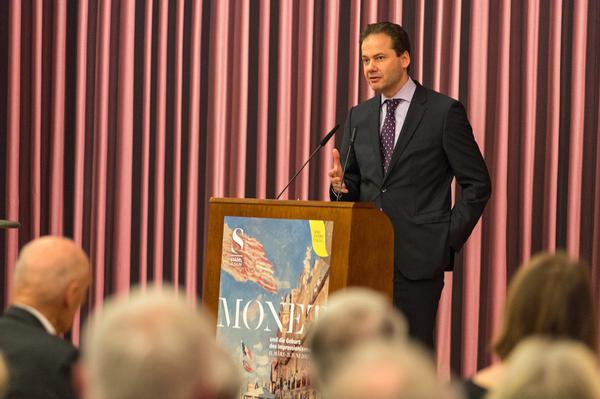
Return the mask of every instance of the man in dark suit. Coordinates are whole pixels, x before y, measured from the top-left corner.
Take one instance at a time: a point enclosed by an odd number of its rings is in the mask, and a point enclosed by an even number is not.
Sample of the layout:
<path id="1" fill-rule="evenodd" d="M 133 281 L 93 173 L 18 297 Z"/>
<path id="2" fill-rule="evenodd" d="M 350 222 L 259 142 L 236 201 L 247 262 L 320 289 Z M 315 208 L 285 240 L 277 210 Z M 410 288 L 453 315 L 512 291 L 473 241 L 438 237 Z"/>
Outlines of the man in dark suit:
<path id="1" fill-rule="evenodd" d="M 66 399 L 75 397 L 71 383 L 71 366 L 78 356 L 78 352 L 73 345 L 58 336 L 66 332 L 71 328 L 74 316 L 86 295 L 90 280 L 90 267 L 88 257 L 73 241 L 59 237 L 44 237 L 27 244 L 22 250 L 15 266 L 13 293 L 11 305 L 0 319 L 0 350 L 4 353 L 9 371 L 9 381 L 6 399 L 21 398 L 33 399 L 40 398 L 55 398 Z"/>
<path id="2" fill-rule="evenodd" d="M 407 317 L 411 335 L 433 348 L 436 314 L 443 285 L 444 271 L 452 268 L 454 254 L 461 249 L 480 217 L 491 193 L 491 183 L 485 163 L 475 140 L 463 106 L 460 102 L 424 87 L 410 78 L 408 74 L 411 60 L 408 35 L 401 26 L 386 22 L 368 25 L 361 37 L 361 53 L 364 76 L 377 95 L 351 109 L 345 123 L 341 154 L 333 150 L 334 167 L 329 171 L 332 200 L 373 201 L 389 216 L 394 228 L 395 267 L 394 274 L 394 303 Z M 451 208 L 451 183 L 454 177 L 461 188 L 460 198 Z M 347 170 L 342 184 L 343 167 L 340 158 L 344 160 L 348 154 Z M 351 148 L 350 143 L 354 132 L 355 140 Z"/>

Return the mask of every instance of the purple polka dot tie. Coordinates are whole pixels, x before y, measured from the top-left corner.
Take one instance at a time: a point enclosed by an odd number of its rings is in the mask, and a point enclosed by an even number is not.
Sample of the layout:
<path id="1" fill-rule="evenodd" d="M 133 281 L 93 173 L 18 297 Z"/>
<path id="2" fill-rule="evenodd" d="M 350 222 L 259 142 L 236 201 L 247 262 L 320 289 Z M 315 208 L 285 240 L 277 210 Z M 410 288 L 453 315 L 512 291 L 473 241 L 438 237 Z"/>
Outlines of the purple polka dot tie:
<path id="1" fill-rule="evenodd" d="M 394 148 L 395 132 L 396 120 L 395 115 L 395 111 L 397 107 L 402 100 L 400 99 L 389 99 L 384 102 L 387 103 L 387 109 L 384 121 L 380 134 L 380 144 L 383 164 L 384 170 L 384 174 L 387 174 Z"/>

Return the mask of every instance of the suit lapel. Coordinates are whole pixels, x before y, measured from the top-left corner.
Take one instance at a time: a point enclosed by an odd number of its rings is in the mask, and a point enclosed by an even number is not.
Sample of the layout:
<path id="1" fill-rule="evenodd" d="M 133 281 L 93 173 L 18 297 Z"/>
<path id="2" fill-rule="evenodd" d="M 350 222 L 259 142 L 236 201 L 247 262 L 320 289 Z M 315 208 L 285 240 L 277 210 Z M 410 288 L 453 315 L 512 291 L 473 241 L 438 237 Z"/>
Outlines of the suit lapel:
<path id="1" fill-rule="evenodd" d="M 398 141 L 394 149 L 390 163 L 390 166 L 384 180 L 387 178 L 410 141 L 419 125 L 427 107 L 426 108 L 427 96 L 427 92 L 421 85 L 417 83 L 417 87 L 407 113 Z"/>

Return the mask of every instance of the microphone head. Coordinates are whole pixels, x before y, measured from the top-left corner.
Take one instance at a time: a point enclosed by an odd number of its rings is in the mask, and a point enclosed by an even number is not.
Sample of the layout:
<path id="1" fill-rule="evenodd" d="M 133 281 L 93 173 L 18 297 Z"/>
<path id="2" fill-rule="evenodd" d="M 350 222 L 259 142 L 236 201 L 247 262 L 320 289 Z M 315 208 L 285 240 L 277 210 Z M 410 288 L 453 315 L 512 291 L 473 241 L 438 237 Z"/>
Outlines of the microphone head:
<path id="1" fill-rule="evenodd" d="M 319 145 L 321 147 L 325 145 L 331 138 L 333 136 L 340 126 L 339 124 L 336 124 L 332 130 L 322 139 Z"/>

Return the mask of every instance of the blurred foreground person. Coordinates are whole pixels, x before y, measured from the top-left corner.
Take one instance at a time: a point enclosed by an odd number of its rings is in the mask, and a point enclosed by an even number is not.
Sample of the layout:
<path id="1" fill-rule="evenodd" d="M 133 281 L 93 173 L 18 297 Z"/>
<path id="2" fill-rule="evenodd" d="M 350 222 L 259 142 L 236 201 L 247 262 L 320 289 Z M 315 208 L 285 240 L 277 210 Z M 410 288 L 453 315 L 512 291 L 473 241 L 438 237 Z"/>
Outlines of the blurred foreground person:
<path id="1" fill-rule="evenodd" d="M 483 398 L 487 392 L 493 391 L 501 380 L 504 372 L 504 361 L 521 341 L 529 337 L 537 335 L 574 340 L 586 345 L 592 351 L 597 351 L 596 318 L 593 303 L 589 272 L 586 266 L 563 253 L 541 254 L 533 257 L 530 261 L 520 268 L 509 285 L 503 323 L 499 336 L 493 348 L 501 361 L 480 371 L 465 384 L 469 399 Z"/>
<path id="2" fill-rule="evenodd" d="M 84 395 L 86 399 L 193 399 L 214 398 L 222 388 L 223 381 L 218 379 L 224 369 L 221 365 L 223 352 L 218 350 L 213 336 L 214 324 L 204 311 L 189 304 L 185 298 L 165 288 L 145 291 L 134 291 L 130 296 L 110 299 L 102 311 L 89 321 L 84 331 L 83 352 L 83 375 Z M 238 384 L 237 378 L 233 383 Z"/>
<path id="3" fill-rule="evenodd" d="M 406 321 L 402 315 L 383 294 L 366 288 L 352 287 L 334 293 L 330 296 L 326 310 L 321 313 L 319 319 L 313 324 L 309 333 L 309 344 L 311 351 L 313 380 L 319 385 L 326 381 L 331 373 L 343 362 L 346 355 L 357 346 L 373 341 L 383 341 L 391 343 L 403 343 L 407 341 L 408 331 Z"/>
<path id="4" fill-rule="evenodd" d="M 347 361 L 333 372 L 329 380 L 323 387 L 323 395 L 328 399 L 440 399 L 448 397 L 437 378 L 434 364 L 429 354 L 420 347 L 412 344 L 400 344 L 377 342 L 373 342 L 357 348 L 347 357 Z"/>
<path id="5" fill-rule="evenodd" d="M 218 359 L 213 368 L 214 387 L 215 394 L 214 399 L 239 399 L 240 392 L 240 388 L 242 384 L 242 379 L 237 367 L 233 360 L 232 355 L 219 346 L 217 355 Z"/>
<path id="6" fill-rule="evenodd" d="M 91 278 L 89 259 L 79 246 L 68 238 L 47 236 L 35 240 L 24 246 L 20 253 L 15 266 L 12 297 L 10 306 L 0 319 L 0 351 L 4 352 L 10 376 L 6 398 L 46 399 L 51 398 L 69 399 L 74 397 L 71 379 L 72 366 L 78 356 L 78 351 L 72 344 L 58 336 L 70 330 L 76 313 L 86 296 Z"/>
<path id="7" fill-rule="evenodd" d="M 488 397 L 492 399 L 600 399 L 600 373 L 595 355 L 588 347 L 579 342 L 562 340 L 555 341 L 541 338 L 530 338 L 519 345 L 508 358 L 505 372 L 501 382 Z"/>

